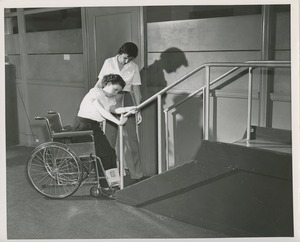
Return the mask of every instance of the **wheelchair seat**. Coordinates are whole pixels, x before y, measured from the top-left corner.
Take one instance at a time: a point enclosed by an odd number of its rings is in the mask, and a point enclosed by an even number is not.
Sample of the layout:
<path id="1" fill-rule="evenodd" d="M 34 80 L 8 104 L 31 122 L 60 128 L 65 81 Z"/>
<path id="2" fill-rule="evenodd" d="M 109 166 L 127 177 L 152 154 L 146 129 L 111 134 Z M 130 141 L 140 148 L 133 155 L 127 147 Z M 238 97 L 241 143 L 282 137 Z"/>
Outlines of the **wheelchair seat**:
<path id="1" fill-rule="evenodd" d="M 47 130 L 51 141 L 55 141 L 55 134 L 57 134 L 63 132 L 73 131 L 73 127 L 71 125 L 63 126 L 61 116 L 58 112 L 54 111 L 48 111 L 47 113 L 48 115 L 41 117 L 39 116 L 34 118 L 37 120 L 45 120 L 46 122 Z M 62 141 L 64 140 L 60 140 L 58 141 Z M 65 143 L 64 141 L 63 143 Z"/>

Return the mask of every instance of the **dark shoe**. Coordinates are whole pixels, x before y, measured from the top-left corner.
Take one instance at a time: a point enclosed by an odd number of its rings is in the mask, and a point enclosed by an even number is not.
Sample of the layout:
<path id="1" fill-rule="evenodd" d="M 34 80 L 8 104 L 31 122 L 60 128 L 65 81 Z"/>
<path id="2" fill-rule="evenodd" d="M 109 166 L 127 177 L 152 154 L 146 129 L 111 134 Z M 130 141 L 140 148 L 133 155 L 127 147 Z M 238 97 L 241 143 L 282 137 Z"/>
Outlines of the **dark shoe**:
<path id="1" fill-rule="evenodd" d="M 111 188 L 101 188 L 101 192 L 103 196 L 113 200 L 115 200 L 116 196 L 116 194 L 115 196 L 116 190 Z"/>

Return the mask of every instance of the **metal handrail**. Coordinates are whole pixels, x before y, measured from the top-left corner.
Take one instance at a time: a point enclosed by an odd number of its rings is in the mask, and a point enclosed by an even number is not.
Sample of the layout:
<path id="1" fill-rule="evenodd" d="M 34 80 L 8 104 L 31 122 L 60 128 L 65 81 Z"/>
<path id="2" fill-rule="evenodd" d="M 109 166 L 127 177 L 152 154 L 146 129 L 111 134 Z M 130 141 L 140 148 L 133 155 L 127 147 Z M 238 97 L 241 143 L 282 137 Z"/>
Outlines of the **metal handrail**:
<path id="1" fill-rule="evenodd" d="M 150 103 L 161 95 L 165 94 L 166 92 L 179 84 L 202 69 L 206 68 L 205 67 L 205 63 L 204 65 L 202 65 L 192 71 L 191 71 L 175 82 L 168 86 L 163 89 L 146 100 L 137 106 L 137 110 L 139 110 L 145 106 Z M 129 113 L 127 113 L 123 116 L 127 117 L 131 114 Z"/>
<path id="2" fill-rule="evenodd" d="M 194 92 L 190 94 L 184 99 L 180 101 L 179 102 L 172 105 L 164 110 L 164 112 L 167 112 L 176 107 L 187 101 L 191 98 L 198 94 L 198 93 L 202 94 L 203 93 L 199 93 L 205 89 L 205 86 L 203 86 L 203 87 Z M 235 67 L 214 80 L 212 82 L 211 80 L 211 85 L 215 84 L 216 83 L 227 76 L 234 72 L 236 70 L 242 68 L 240 67 Z M 268 61 L 269 64 L 273 63 L 290 64 L 290 62 L 288 61 L 279 61 L 281 62 L 275 61 Z M 253 62 L 258 63 L 256 64 L 267 62 L 265 61 L 248 61 L 243 63 L 249 63 L 251 64 Z"/>
<path id="3" fill-rule="evenodd" d="M 272 61 L 272 62 L 266 61 L 262 61 L 254 62 L 256 61 L 252 61 L 248 62 L 243 62 L 245 63 L 235 62 L 217 63 L 211 62 L 213 63 L 206 63 L 205 66 L 214 67 L 253 67 L 290 67 L 290 62 L 288 61 L 282 61 L 276 62 Z"/>
<path id="4" fill-rule="evenodd" d="M 167 112 L 180 105 L 196 95 L 205 89 L 205 86 L 203 86 L 203 87 L 190 94 L 184 99 L 180 101 L 177 103 L 176 103 L 165 109 L 164 108 L 164 112 Z M 214 84 L 222 79 L 227 76 L 234 72 L 236 70 L 240 68 L 238 67 L 236 67 L 225 73 L 221 76 L 217 78 L 211 82 L 211 85 Z M 200 96 L 202 94 L 201 92 Z"/>
<path id="5" fill-rule="evenodd" d="M 246 63 L 234 63 L 236 62 L 228 63 L 207 63 L 206 66 L 206 74 L 205 97 L 205 113 L 204 118 L 205 116 L 204 125 L 204 139 L 208 141 L 209 133 L 209 123 L 210 101 L 209 96 L 210 88 L 210 75 L 209 77 L 210 71 L 210 67 L 245 67 L 249 68 L 249 71 L 251 68 L 251 72 L 252 74 L 252 69 L 256 67 L 266 67 L 273 68 L 277 67 L 286 68 L 290 68 L 290 61 L 256 61 L 250 61 Z M 248 92 L 248 106 L 251 110 L 252 104 L 251 106 L 252 99 L 251 94 L 253 94 L 249 92 L 250 88 L 249 88 Z M 249 139 L 250 135 L 250 127 L 249 122 L 248 120 L 247 133 L 247 139 Z M 252 75 L 249 75 L 249 87 L 250 87 L 252 88 L 251 81 Z M 251 118 L 251 114 L 249 108 L 248 109 L 248 119 Z"/>
<path id="6" fill-rule="evenodd" d="M 158 100 L 158 156 L 158 173 L 162 173 L 162 165 L 161 148 L 162 144 L 161 125 L 161 112 L 162 114 L 161 101 L 162 95 L 202 69 L 206 69 L 206 84 L 200 89 L 189 95 L 187 98 L 190 98 L 200 92 L 205 96 L 205 104 L 203 101 L 203 110 L 205 110 L 204 121 L 203 126 L 205 126 L 205 139 L 208 139 L 209 115 L 210 104 L 209 101 L 210 85 L 215 83 L 222 79 L 241 67 L 245 67 L 249 68 L 249 79 L 248 102 L 248 108 L 247 131 L 247 137 L 250 136 L 250 132 L 251 114 L 249 114 L 249 108 L 251 112 L 252 103 L 251 105 L 252 97 L 251 98 L 252 89 L 252 73 L 253 69 L 258 67 L 262 68 L 266 67 L 271 68 L 280 67 L 285 68 L 289 68 L 291 64 L 290 61 L 248 61 L 243 63 L 237 62 L 230 62 L 224 63 L 216 62 L 206 63 L 196 68 L 185 75 L 172 84 L 164 88 L 137 106 L 137 110 L 139 110 L 150 103 L 156 99 Z M 230 70 L 218 78 L 211 82 L 210 81 L 210 67 L 235 67 L 231 70 Z M 120 159 L 121 181 L 121 190 L 124 186 L 123 175 L 124 160 L 123 147 L 123 126 L 119 126 L 120 142 Z M 128 117 L 132 113 L 126 113 L 123 117 Z M 170 108 L 163 111 L 165 112 L 171 109 Z M 170 106 L 173 108 L 174 105 Z M 184 102 L 181 101 L 180 104 Z"/>
<path id="7" fill-rule="evenodd" d="M 156 99 L 159 95 L 163 95 L 164 94 L 171 89 L 181 83 L 188 78 L 206 67 L 234 67 L 232 66 L 239 67 L 275 67 L 272 65 L 277 64 L 282 65 L 279 67 L 289 67 L 290 65 L 290 61 L 248 61 L 243 63 L 237 62 L 231 62 L 223 63 L 217 62 L 205 63 L 191 71 L 179 79 L 177 81 L 166 87 L 143 102 L 137 106 L 137 110 L 139 110 Z M 132 113 L 127 113 L 123 116 L 127 117 Z"/>

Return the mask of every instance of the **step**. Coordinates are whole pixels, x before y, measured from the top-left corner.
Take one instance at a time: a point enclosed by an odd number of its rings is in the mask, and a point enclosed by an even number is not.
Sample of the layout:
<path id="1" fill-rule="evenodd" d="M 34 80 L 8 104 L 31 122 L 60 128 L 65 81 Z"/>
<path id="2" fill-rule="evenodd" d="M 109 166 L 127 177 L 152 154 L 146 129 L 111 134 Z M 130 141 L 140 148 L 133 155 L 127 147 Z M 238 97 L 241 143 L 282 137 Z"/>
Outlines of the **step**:
<path id="1" fill-rule="evenodd" d="M 287 130 L 274 128 L 257 126 L 251 126 L 251 130 L 250 137 L 251 140 L 262 140 L 276 142 L 286 144 L 292 145 L 292 134 L 291 130 Z M 246 139 L 247 132 L 246 130 L 243 139 Z"/>

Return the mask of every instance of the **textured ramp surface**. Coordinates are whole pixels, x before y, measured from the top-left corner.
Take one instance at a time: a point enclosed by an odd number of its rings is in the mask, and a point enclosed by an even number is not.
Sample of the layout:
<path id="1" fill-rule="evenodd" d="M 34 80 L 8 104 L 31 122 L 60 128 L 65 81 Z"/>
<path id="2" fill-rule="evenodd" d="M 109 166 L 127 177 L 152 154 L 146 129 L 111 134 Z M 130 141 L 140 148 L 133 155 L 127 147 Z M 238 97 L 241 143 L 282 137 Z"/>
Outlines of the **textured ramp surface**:
<path id="1" fill-rule="evenodd" d="M 192 224 L 209 228 L 235 236 L 293 236 L 292 184 L 292 158 L 291 154 L 241 146 L 232 144 L 204 141 L 201 146 L 195 160 L 184 164 L 164 173 L 155 176 L 117 192 L 117 201 L 130 205 L 144 208 L 154 212 Z"/>

